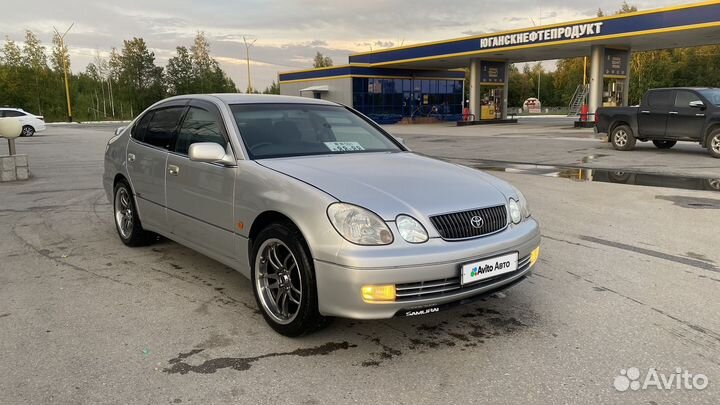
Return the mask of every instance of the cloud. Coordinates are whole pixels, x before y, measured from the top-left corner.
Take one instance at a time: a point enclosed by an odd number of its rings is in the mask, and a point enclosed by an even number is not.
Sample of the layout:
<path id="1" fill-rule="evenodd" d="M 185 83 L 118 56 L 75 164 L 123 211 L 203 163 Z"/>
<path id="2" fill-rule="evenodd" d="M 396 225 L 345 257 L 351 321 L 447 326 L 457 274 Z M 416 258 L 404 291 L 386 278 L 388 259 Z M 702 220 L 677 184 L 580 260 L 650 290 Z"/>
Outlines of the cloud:
<path id="1" fill-rule="evenodd" d="M 63 0 L 62 5 L 56 0 L 25 0 L 22 7 L 4 7 L 0 17 L 0 39 L 6 35 L 19 42 L 23 40 L 25 28 L 35 31 L 46 45 L 50 44 L 53 24 L 60 28 L 76 23 L 67 38 L 74 71 L 83 70 L 98 49 L 104 55 L 113 47 L 121 48 L 123 40 L 141 36 L 155 53 L 159 64 L 164 64 L 175 52 L 176 45 L 190 46 L 197 31 L 205 31 L 211 45 L 211 52 L 241 89 L 247 81 L 246 66 L 237 60 L 244 60 L 245 50 L 242 40 L 243 35 L 258 39 L 250 50 L 252 79 L 254 87 L 263 88 L 277 78 L 277 71 L 311 67 L 313 55 L 318 51 L 332 58 L 335 64 L 347 63 L 349 53 L 418 43 L 532 26 L 530 19 L 546 24 L 569 21 L 594 16 L 598 7 L 610 12 L 620 8 L 621 0 L 597 0 L 591 7 L 586 3 L 561 0 L 527 1 L 507 0 L 500 3 L 483 0 L 469 3 L 465 0 L 415 0 L 410 8 L 406 0 L 365 0 L 361 2 L 308 0 L 219 0 L 199 2 L 195 0 L 124 0 L 119 3 L 108 0 Z M 631 2 L 642 9 L 661 7 L 680 0 L 640 0 Z"/>

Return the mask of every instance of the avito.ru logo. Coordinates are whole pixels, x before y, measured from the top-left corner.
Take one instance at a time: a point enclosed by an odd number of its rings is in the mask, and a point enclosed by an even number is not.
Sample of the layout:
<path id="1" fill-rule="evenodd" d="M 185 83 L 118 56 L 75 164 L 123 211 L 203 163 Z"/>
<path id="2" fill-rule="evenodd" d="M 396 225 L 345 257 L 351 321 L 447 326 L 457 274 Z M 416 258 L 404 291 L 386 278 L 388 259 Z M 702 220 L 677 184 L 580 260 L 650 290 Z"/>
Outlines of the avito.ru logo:
<path id="1" fill-rule="evenodd" d="M 644 390 L 653 387 L 660 390 L 704 390 L 710 382 L 705 374 L 692 374 L 678 367 L 670 374 L 658 373 L 655 368 L 649 368 L 643 380 L 639 369 L 635 367 L 625 369 L 621 369 L 619 375 L 614 378 L 613 385 L 617 391 L 623 392 L 629 389 L 634 391 L 639 390 Z"/>

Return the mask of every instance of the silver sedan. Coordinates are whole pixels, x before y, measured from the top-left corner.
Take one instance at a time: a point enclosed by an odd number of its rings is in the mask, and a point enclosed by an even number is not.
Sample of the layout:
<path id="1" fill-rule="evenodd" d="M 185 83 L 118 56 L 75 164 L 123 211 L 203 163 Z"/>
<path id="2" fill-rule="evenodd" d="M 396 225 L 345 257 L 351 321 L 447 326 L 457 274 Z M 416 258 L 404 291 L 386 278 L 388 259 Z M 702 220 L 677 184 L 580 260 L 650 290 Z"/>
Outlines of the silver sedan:
<path id="1" fill-rule="evenodd" d="M 128 246 L 147 245 L 159 234 L 191 248 L 241 272 L 252 281 L 256 301 L 270 327 L 283 335 L 297 336 L 320 328 L 332 317 L 375 319 L 429 314 L 514 285 L 526 277 L 539 257 L 540 232 L 522 193 L 509 184 L 478 170 L 417 155 L 365 116 L 342 105 L 308 98 L 252 95 L 199 95 L 168 98 L 150 107 L 108 141 L 105 159 L 104 186 L 111 202 L 119 238 Z"/>

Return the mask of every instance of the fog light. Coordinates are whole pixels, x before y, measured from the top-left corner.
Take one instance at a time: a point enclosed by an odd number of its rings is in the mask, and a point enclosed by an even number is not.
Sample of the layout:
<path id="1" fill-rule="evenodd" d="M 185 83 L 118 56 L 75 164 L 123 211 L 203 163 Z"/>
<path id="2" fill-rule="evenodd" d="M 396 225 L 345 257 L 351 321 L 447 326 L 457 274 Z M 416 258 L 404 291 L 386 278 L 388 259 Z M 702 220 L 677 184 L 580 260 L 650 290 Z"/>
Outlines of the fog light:
<path id="1" fill-rule="evenodd" d="M 534 249 L 531 253 L 530 258 L 530 266 L 533 266 L 539 257 L 540 248 L 538 245 L 538 247 Z"/>
<path id="2" fill-rule="evenodd" d="M 365 302 L 382 302 L 395 301 L 396 296 L 395 285 L 369 285 L 361 287 L 362 293 L 362 297 Z"/>

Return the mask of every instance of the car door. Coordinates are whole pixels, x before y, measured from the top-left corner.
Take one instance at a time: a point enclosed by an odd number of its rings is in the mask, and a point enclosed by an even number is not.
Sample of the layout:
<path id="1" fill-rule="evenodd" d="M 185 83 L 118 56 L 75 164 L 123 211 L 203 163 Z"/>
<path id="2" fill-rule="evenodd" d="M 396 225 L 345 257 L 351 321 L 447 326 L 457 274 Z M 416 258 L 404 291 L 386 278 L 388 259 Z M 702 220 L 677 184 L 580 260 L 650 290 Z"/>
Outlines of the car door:
<path id="1" fill-rule="evenodd" d="M 690 90 L 676 90 L 675 98 L 673 108 L 669 111 L 666 137 L 676 139 L 700 139 L 702 135 L 705 122 L 705 111 L 695 108 L 690 107 L 690 103 L 694 101 L 701 101 L 700 95 Z"/>
<path id="2" fill-rule="evenodd" d="M 127 149 L 127 168 L 141 221 L 146 229 L 162 232 L 167 230 L 166 214 L 165 179 L 168 152 L 172 144 L 175 133 L 186 107 L 187 99 L 164 104 L 145 113 L 137 122 L 131 130 L 131 137 Z"/>
<path id="3" fill-rule="evenodd" d="M 673 90 L 655 90 L 649 91 L 644 102 L 639 109 L 638 122 L 640 137 L 661 138 L 665 136 L 668 117 L 670 111 L 674 103 Z"/>
<path id="4" fill-rule="evenodd" d="M 228 140 L 228 134 L 219 110 L 214 104 L 206 101 L 192 100 L 180 126 L 174 147 L 168 157 L 166 172 L 167 176 L 166 185 L 168 224 L 173 235 L 180 240 L 188 242 L 205 253 L 225 263 L 231 262 L 236 257 L 234 212 L 233 206 L 237 168 L 222 164 L 191 161 L 188 156 L 189 147 L 194 143 L 203 142 L 212 142 L 222 145 L 231 156 L 233 152 Z"/>

